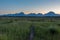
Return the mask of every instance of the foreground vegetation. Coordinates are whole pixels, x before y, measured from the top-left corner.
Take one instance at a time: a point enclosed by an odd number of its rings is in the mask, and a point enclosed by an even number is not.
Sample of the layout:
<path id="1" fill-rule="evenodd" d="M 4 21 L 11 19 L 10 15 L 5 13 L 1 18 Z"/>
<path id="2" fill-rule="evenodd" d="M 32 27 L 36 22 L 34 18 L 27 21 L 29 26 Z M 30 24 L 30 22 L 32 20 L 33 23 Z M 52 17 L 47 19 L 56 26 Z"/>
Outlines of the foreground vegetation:
<path id="1" fill-rule="evenodd" d="M 30 18 L 20 17 L 21 18 L 17 17 L 0 17 L 0 40 L 29 40 L 29 35 L 30 37 L 29 33 L 30 35 L 30 29 L 31 25 L 33 25 L 35 30 L 33 31 L 35 31 L 34 38 L 33 40 L 60 40 L 60 18 L 32 18 L 34 17 Z"/>

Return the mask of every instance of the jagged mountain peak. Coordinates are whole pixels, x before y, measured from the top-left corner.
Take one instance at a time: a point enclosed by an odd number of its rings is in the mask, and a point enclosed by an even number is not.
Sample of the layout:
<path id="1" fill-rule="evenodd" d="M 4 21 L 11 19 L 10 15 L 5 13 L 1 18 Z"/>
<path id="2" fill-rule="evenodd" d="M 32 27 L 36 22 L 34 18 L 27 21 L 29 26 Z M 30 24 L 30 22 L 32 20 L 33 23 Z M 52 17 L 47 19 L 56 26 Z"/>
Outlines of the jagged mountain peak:
<path id="1" fill-rule="evenodd" d="M 51 11 L 46 14 L 55 14 L 55 12 Z"/>
<path id="2" fill-rule="evenodd" d="M 17 14 L 24 15 L 24 12 L 19 12 L 21 13 L 15 13 Z"/>
<path id="3" fill-rule="evenodd" d="M 51 11 L 43 15 L 46 16 L 56 16 L 57 14 L 55 12 Z"/>

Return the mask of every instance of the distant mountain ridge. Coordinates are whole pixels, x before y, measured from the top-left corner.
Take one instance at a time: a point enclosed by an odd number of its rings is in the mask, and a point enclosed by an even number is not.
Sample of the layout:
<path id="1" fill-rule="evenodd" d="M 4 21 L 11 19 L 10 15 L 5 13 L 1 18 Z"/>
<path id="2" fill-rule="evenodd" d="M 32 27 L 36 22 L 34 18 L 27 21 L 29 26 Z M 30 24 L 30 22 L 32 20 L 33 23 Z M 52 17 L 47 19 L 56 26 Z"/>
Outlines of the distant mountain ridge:
<path id="1" fill-rule="evenodd" d="M 12 14 L 0 15 L 1 16 L 60 16 L 60 14 L 56 14 L 55 12 L 51 11 L 43 15 L 42 13 L 34 14 L 36 13 L 24 14 L 24 12 L 16 13 L 17 14 Z"/>
<path id="2" fill-rule="evenodd" d="M 57 13 L 51 11 L 43 15 L 46 16 L 60 16 L 60 14 L 55 14 Z"/>

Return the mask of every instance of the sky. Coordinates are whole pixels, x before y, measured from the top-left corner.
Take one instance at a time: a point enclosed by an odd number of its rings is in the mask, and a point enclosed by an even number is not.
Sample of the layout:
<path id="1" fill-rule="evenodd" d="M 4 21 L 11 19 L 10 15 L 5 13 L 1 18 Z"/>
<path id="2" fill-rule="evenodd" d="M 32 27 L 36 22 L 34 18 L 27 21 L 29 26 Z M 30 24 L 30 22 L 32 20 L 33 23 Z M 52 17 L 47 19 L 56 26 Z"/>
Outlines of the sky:
<path id="1" fill-rule="evenodd" d="M 43 13 L 44 14 L 50 11 L 52 11 L 58 14 L 60 14 L 60 0 L 0 0 L 0 14 L 9 14 L 22 12 L 27 13 L 25 14 L 32 13 Z"/>

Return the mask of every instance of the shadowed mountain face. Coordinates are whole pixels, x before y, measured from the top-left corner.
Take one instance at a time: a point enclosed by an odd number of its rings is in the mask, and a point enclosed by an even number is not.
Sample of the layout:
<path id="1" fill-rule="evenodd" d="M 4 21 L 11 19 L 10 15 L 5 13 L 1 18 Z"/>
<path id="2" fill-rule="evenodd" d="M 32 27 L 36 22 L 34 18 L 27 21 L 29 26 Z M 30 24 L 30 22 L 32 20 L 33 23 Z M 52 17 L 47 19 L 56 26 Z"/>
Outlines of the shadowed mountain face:
<path id="1" fill-rule="evenodd" d="M 39 13 L 35 15 L 39 16 L 43 16 L 43 14 L 41 13 Z"/>
<path id="2" fill-rule="evenodd" d="M 36 16 L 36 14 L 34 13 L 29 13 L 31 14 L 27 14 L 27 16 Z"/>
<path id="3" fill-rule="evenodd" d="M 27 14 L 27 16 L 43 16 L 43 14 L 41 13 L 36 14 L 34 13 L 29 13 L 31 14 Z"/>
<path id="4" fill-rule="evenodd" d="M 25 16 L 24 12 L 22 12 L 14 14 L 16 16 Z"/>
<path id="5" fill-rule="evenodd" d="M 34 14 L 36 13 L 24 14 L 24 12 L 16 13 L 17 14 L 13 14 L 1 15 L 4 16 L 60 16 L 60 14 L 55 14 L 55 13 L 51 11 L 43 15 L 42 13 Z"/>
<path id="6" fill-rule="evenodd" d="M 43 15 L 46 16 L 57 16 L 59 15 L 54 13 L 54 12 L 51 11 Z"/>

